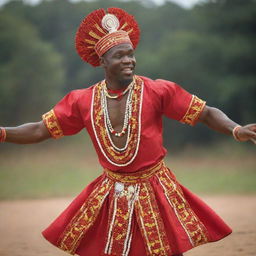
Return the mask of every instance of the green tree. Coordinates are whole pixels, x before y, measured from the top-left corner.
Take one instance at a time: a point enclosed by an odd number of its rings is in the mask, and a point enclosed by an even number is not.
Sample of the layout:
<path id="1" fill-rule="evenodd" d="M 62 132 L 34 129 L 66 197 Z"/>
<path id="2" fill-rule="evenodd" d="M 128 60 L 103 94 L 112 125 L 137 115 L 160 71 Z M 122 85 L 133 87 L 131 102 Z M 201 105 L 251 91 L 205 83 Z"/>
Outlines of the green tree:
<path id="1" fill-rule="evenodd" d="M 2 12 L 0 16 L 0 70 L 0 119 L 2 124 L 14 125 L 22 122 L 40 119 L 41 114 L 49 110 L 60 96 L 58 88 L 63 84 L 63 71 L 61 61 L 61 56 L 57 54 L 49 43 L 44 42 L 40 39 L 36 30 L 32 25 L 18 17 L 14 17 L 6 13 Z"/>
<path id="2" fill-rule="evenodd" d="M 256 93 L 256 76 L 255 72 L 256 66 L 256 56 L 255 51 L 256 37 L 255 33 L 256 21 L 255 17 L 256 13 L 256 4 L 255 0 L 217 0 L 213 1 L 208 1 L 206 4 L 195 7 L 192 11 L 193 20 L 192 27 L 207 38 L 213 36 L 218 37 L 221 43 L 220 47 L 221 61 L 218 68 L 212 70 L 212 76 L 215 80 L 215 87 L 219 94 L 217 101 L 220 106 L 235 120 L 240 123 L 254 122 L 256 114 L 256 103 L 255 99 Z M 206 47 L 211 47 L 211 39 Z"/>

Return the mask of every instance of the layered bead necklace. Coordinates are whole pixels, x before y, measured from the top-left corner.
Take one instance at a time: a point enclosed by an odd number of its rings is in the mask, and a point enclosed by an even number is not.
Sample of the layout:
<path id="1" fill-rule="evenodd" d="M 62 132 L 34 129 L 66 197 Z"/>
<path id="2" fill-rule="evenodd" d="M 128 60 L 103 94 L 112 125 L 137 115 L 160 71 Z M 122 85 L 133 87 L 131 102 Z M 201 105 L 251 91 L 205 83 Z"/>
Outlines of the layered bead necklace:
<path id="1" fill-rule="evenodd" d="M 143 86 L 144 88 L 143 80 L 139 77 L 135 75 L 133 84 L 128 85 L 129 89 L 123 91 L 123 95 L 128 93 L 126 100 L 122 130 L 119 132 L 114 130 L 110 119 L 107 99 L 113 96 L 106 94 L 105 85 L 106 87 L 105 81 L 100 82 L 93 88 L 93 92 L 91 106 L 91 114 L 92 126 L 97 143 L 101 152 L 110 164 L 120 167 L 129 165 L 136 157 L 139 149 L 141 133 L 141 116 L 143 97 Z M 118 137 L 124 136 L 124 134 L 127 134 L 126 142 L 123 148 L 117 147 L 112 140 L 113 136 Z"/>
<path id="2" fill-rule="evenodd" d="M 126 89 L 122 92 L 122 94 L 111 96 L 113 95 L 109 95 L 106 87 L 106 83 L 103 84 L 103 88 L 102 92 L 101 103 L 103 110 L 104 115 L 105 117 L 105 121 L 106 127 L 110 133 L 117 137 L 119 137 L 124 136 L 129 128 L 129 121 L 131 117 L 132 107 L 131 100 L 132 102 L 132 96 L 134 81 L 128 85 Z M 107 101 L 107 97 L 113 99 L 117 99 L 125 95 L 128 91 L 128 96 L 126 102 L 124 119 L 123 126 L 121 132 L 118 132 L 114 130 L 110 120 L 108 109 Z"/>
<path id="3" fill-rule="evenodd" d="M 113 90 L 107 89 L 106 84 L 105 82 L 103 85 L 103 89 L 106 96 L 107 97 L 112 99 L 116 99 L 120 100 L 133 86 L 134 82 L 133 80 L 127 87 L 125 90 Z M 109 92 L 115 94 L 117 95 L 110 95 Z"/>

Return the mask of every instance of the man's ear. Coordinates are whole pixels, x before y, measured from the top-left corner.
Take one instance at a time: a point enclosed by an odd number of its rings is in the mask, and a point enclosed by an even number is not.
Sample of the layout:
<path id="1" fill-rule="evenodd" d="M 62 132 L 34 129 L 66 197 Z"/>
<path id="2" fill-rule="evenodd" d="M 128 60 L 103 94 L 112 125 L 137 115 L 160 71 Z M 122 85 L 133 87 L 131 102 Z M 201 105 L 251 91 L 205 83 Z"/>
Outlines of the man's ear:
<path id="1" fill-rule="evenodd" d="M 100 66 L 104 68 L 106 64 L 105 61 L 105 60 L 102 56 L 98 58 L 100 58 Z"/>

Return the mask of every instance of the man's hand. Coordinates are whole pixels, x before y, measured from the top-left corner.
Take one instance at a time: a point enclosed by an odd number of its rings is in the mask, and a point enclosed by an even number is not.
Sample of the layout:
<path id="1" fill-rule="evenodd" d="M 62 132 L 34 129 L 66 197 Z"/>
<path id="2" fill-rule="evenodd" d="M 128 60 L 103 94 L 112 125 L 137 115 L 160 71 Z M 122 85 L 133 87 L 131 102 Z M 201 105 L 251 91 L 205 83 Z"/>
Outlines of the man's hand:
<path id="1" fill-rule="evenodd" d="M 210 128 L 214 130 L 228 135 L 232 135 L 232 132 L 235 127 L 239 126 L 239 125 L 227 117 L 222 111 L 218 109 L 213 107 L 205 106 L 205 107 L 199 118 L 199 122 L 201 122 L 205 124 Z M 242 126 L 238 128 L 236 132 L 236 136 L 239 141 L 246 141 L 250 140 L 254 143 L 256 144 L 256 124 L 247 124 L 249 125 Z"/>
<path id="2" fill-rule="evenodd" d="M 237 136 L 240 141 L 246 141 L 251 140 L 255 145 L 256 143 L 256 124 L 249 124 L 244 126 L 243 126 L 239 128 L 237 132 Z"/>

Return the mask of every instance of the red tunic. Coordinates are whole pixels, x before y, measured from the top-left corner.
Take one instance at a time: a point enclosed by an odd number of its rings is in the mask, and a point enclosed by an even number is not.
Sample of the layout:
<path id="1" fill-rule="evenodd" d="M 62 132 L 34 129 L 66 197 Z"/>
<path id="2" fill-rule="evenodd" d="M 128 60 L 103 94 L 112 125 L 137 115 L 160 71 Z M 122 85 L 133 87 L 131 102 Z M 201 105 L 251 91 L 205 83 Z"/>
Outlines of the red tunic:
<path id="1" fill-rule="evenodd" d="M 231 229 L 225 224 L 219 216 L 195 195 L 179 184 L 172 172 L 165 166 L 163 159 L 167 151 L 163 146 L 162 135 L 162 115 L 194 126 L 205 105 L 205 102 L 190 94 L 175 83 L 163 80 L 151 80 L 145 77 L 136 77 L 135 92 L 132 99 L 132 117 L 130 139 L 126 149 L 121 152 L 113 149 L 104 125 L 104 118 L 101 108 L 101 85 L 97 84 L 86 89 L 74 90 L 67 95 L 49 112 L 43 116 L 43 120 L 51 134 L 54 138 L 75 134 L 85 127 L 91 138 L 98 155 L 99 161 L 105 172 L 85 188 L 59 217 L 43 232 L 45 238 L 58 247 L 72 254 L 96 256 L 103 255 L 131 255 L 156 255 L 169 256 L 184 252 L 196 246 L 209 242 L 217 241 L 231 233 Z"/>

